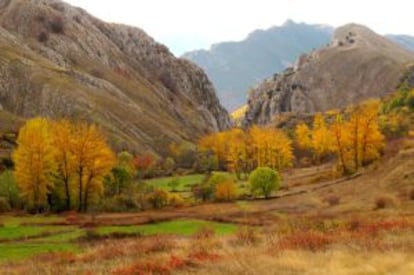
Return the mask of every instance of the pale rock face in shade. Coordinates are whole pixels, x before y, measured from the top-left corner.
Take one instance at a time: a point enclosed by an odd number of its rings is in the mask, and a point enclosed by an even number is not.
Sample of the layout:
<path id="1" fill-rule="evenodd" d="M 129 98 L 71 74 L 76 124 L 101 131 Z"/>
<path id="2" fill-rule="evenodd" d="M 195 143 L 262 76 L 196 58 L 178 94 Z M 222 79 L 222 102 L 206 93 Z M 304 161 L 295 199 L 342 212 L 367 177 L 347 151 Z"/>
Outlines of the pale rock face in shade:
<path id="1" fill-rule="evenodd" d="M 407 68 L 414 60 L 414 53 L 402 48 L 396 44 L 363 26 L 354 24 L 349 24 L 337 29 L 330 45 L 300 57 L 293 68 L 286 69 L 283 73 L 277 74 L 258 85 L 250 94 L 248 102 L 248 107 L 243 124 L 250 125 L 255 123 L 262 124 L 268 124 L 279 114 L 288 112 L 305 114 L 343 107 L 371 98 L 378 98 L 394 91 L 398 85 Z"/>
<path id="2" fill-rule="evenodd" d="M 208 78 L 200 68 L 186 60 L 175 58 L 164 45 L 158 43 L 140 29 L 121 25 L 106 23 L 90 15 L 85 11 L 56 0 L 0 0 L 0 64 L 0 103 L 4 111 L 23 118 L 28 118 L 41 115 L 54 118 L 67 117 L 82 119 L 97 123 L 108 135 L 113 146 L 117 148 L 127 148 L 131 150 L 147 150 L 162 154 L 169 142 L 192 141 L 207 133 L 224 129 L 230 126 L 230 120 L 228 114 L 218 101 L 214 88 Z"/>

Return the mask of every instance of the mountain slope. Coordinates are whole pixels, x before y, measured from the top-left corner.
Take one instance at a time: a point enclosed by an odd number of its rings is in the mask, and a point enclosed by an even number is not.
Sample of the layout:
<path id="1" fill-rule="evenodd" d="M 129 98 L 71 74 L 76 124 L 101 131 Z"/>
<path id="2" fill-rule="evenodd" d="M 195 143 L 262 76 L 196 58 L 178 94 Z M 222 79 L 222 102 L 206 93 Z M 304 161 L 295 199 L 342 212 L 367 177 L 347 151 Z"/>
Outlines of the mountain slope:
<path id="1" fill-rule="evenodd" d="M 27 118 L 40 115 L 54 118 L 61 117 L 69 117 L 86 120 L 98 123 L 108 135 L 112 144 L 117 148 L 127 148 L 131 150 L 145 150 L 161 153 L 171 141 L 193 140 L 208 132 L 224 129 L 230 125 L 228 113 L 221 107 L 209 80 L 201 69 L 188 61 L 175 58 L 166 47 L 156 42 L 140 29 L 122 25 L 105 23 L 95 18 L 84 11 L 56 0 L 0 0 L 0 109 L 23 118 Z"/>
<path id="2" fill-rule="evenodd" d="M 284 25 L 264 30 L 258 30 L 250 34 L 245 40 L 238 42 L 228 42 L 216 44 L 209 51 L 203 50 L 195 51 L 184 54 L 183 57 L 196 63 L 204 69 L 216 87 L 220 100 L 225 107 L 231 111 L 246 103 L 247 97 L 246 91 L 251 87 L 263 79 L 270 76 L 275 72 L 281 71 L 292 64 L 297 57 L 301 54 L 306 53 L 329 42 L 333 30 L 329 27 L 318 25 L 309 25 L 301 23 L 295 23 L 292 21 L 287 21 Z"/>
<path id="3" fill-rule="evenodd" d="M 303 113 L 309 113 L 344 107 L 371 97 L 379 97 L 391 92 L 395 89 L 408 65 L 414 61 L 414 53 L 407 51 L 385 38 L 360 25 L 350 24 L 339 28 L 335 32 L 333 42 L 329 46 L 300 57 L 293 68 L 289 68 L 282 73 L 266 80 L 251 92 L 248 103 L 248 109 L 244 121 L 244 125 L 249 125 L 254 123 L 263 124 L 270 123 L 275 115 L 286 112 Z"/>

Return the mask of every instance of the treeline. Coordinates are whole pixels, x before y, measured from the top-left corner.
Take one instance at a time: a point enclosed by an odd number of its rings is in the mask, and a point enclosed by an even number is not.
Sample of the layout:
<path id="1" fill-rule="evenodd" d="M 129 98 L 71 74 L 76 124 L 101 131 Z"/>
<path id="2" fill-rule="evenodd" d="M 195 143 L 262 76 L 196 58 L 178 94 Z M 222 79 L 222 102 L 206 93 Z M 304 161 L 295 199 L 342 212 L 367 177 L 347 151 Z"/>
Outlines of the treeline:
<path id="1" fill-rule="evenodd" d="M 211 153 L 213 158 L 217 158 L 218 166 L 236 174 L 239 178 L 244 174 L 248 174 L 256 168 L 265 166 L 281 172 L 286 168 L 292 166 L 295 157 L 293 153 L 295 148 L 309 151 L 312 157 L 312 164 L 319 164 L 328 156 L 336 156 L 338 171 L 341 175 L 351 173 L 379 158 L 384 147 L 385 138 L 380 129 L 380 101 L 370 100 L 357 106 L 351 107 L 343 111 L 331 111 L 324 114 L 319 113 L 314 116 L 313 123 L 309 125 L 302 123 L 297 125 L 292 136 L 279 129 L 253 127 L 247 130 L 235 129 L 206 136 L 199 141 L 199 151 Z M 300 158 L 299 153 L 295 158 Z"/>
<path id="2" fill-rule="evenodd" d="M 240 179 L 245 176 L 258 167 L 269 167 L 276 170 L 281 171 L 286 168 L 292 166 L 293 157 L 292 148 L 292 141 L 282 130 L 270 128 L 261 128 L 254 125 L 252 128 L 245 130 L 237 128 L 222 132 L 209 135 L 200 139 L 198 146 L 200 154 L 209 155 L 211 159 L 216 159 L 216 167 L 225 169 L 236 174 L 237 178 Z"/>
<path id="3" fill-rule="evenodd" d="M 105 210 L 125 210 L 129 207 L 135 209 L 178 203 L 182 200 L 173 194 L 151 188 L 142 183 L 142 179 L 156 175 L 167 175 L 172 174 L 176 166 L 173 158 L 157 159 L 152 155 L 147 153 L 135 156 L 125 151 L 116 155 L 107 143 L 105 137 L 97 126 L 82 122 L 74 122 L 66 119 L 55 121 L 44 118 L 36 118 L 27 121 L 24 126 L 20 129 L 17 140 L 17 147 L 12 156 L 14 167 L 14 172 L 6 170 L 0 175 L 0 212 L 12 209 L 25 209 L 31 212 L 52 211 L 56 212 L 74 210 L 85 213 L 91 206 Z M 178 149 L 176 153 L 182 152 Z"/>

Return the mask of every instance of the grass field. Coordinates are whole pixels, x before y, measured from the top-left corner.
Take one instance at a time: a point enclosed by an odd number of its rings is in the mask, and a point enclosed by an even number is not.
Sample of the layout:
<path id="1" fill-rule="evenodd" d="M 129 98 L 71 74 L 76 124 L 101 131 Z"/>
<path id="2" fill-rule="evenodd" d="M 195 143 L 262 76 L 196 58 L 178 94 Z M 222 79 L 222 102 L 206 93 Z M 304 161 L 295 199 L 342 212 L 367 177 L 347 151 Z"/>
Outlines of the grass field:
<path id="1" fill-rule="evenodd" d="M 189 175 L 176 177 L 168 177 L 152 179 L 146 181 L 149 185 L 169 191 L 173 191 L 169 184 L 173 179 L 178 179 L 179 185 L 175 189 L 176 192 L 179 192 L 186 197 L 192 196 L 190 194 L 192 186 L 196 185 L 201 183 L 205 177 L 205 174 L 197 174 L 193 175 Z M 249 194 L 249 190 L 248 185 L 246 181 L 237 181 L 236 179 L 238 190 L 238 195 L 245 194 Z M 213 174 L 222 174 L 235 179 L 235 175 L 231 173 L 225 172 L 217 172 L 217 171 Z"/>
<path id="2" fill-rule="evenodd" d="M 144 235 L 167 234 L 173 234 L 185 236 L 191 236 L 199 230 L 203 228 L 210 228 L 215 231 L 216 235 L 227 235 L 235 232 L 238 227 L 232 224 L 217 223 L 199 220 L 174 220 L 176 221 L 171 221 L 153 224 L 140 225 L 136 226 L 104 226 L 97 229 L 97 232 L 100 234 L 105 235 L 113 233 L 140 233 Z"/>
<path id="3" fill-rule="evenodd" d="M 122 226 L 113 226 L 109 225 L 101 226 L 97 226 L 90 229 L 86 229 L 78 225 L 52 225 L 55 223 L 65 223 L 64 217 L 54 216 L 40 216 L 26 217 L 0 216 L 0 257 L 0 261 L 17 260 L 45 253 L 56 252 L 66 252 L 77 253 L 83 251 L 83 245 L 81 240 L 87 236 L 87 230 L 93 230 L 97 235 L 108 236 L 112 234 L 141 235 L 145 236 L 158 235 L 162 235 L 191 236 L 203 228 L 210 228 L 219 236 L 235 233 L 237 225 L 230 224 L 191 219 L 182 219 L 150 224 Z"/>
<path id="4" fill-rule="evenodd" d="M 169 184 L 174 178 L 178 178 L 179 184 L 176 189 L 177 192 L 190 192 L 192 186 L 201 183 L 205 176 L 204 174 L 197 174 L 193 175 L 190 175 L 174 177 L 169 177 L 159 178 L 148 180 L 145 182 L 155 187 L 164 189 L 168 191 L 172 191 L 172 189 L 169 185 Z"/>

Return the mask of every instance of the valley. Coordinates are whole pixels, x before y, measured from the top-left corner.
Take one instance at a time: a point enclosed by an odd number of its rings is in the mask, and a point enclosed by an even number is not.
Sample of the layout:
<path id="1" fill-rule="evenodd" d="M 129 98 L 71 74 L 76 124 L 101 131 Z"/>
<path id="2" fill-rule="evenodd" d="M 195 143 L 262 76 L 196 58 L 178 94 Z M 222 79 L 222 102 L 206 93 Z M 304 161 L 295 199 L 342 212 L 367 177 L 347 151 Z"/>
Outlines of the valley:
<path id="1" fill-rule="evenodd" d="M 0 0 L 0 274 L 110 274 L 114 275 L 173 274 L 414 274 L 414 37 L 407 35 L 381 35 L 361 24 L 351 23 L 335 28 L 328 25 L 299 23 L 289 20 L 282 25 L 252 32 L 245 40 L 215 44 L 208 50 L 195 50 L 178 57 L 140 28 L 103 21 L 84 10 L 59 0 Z"/>

